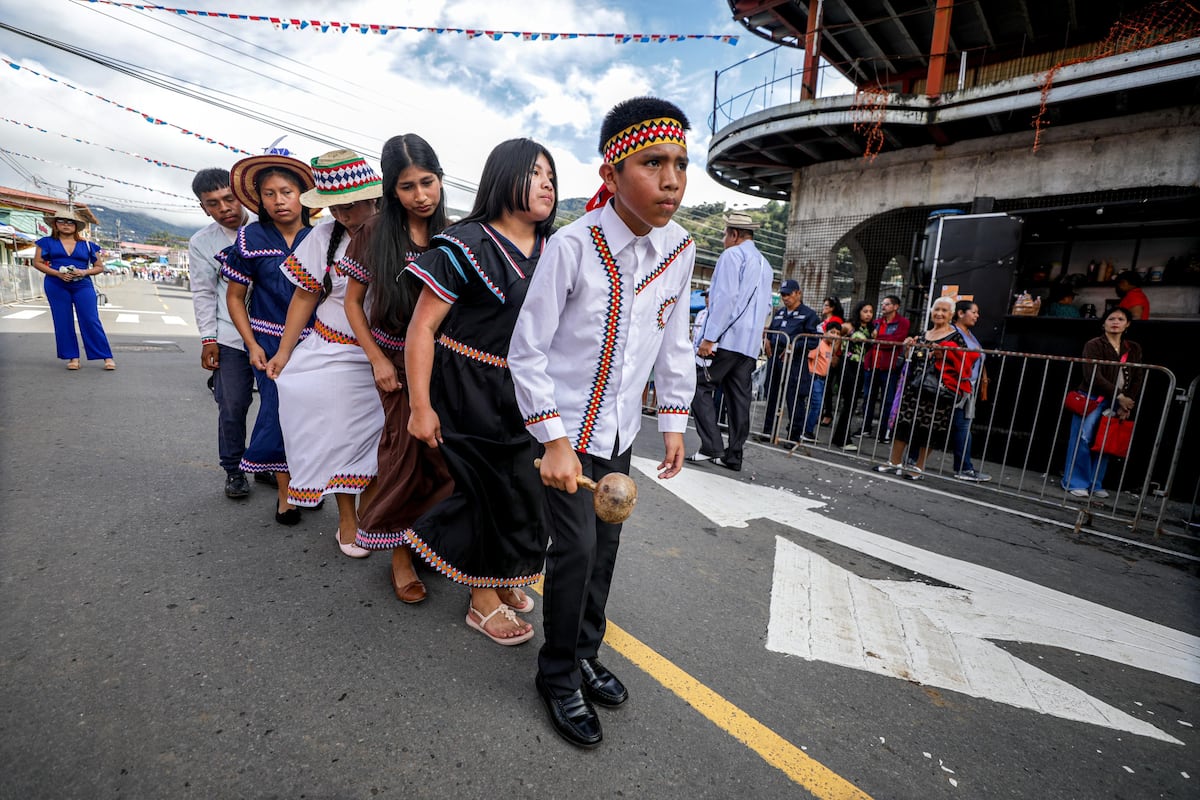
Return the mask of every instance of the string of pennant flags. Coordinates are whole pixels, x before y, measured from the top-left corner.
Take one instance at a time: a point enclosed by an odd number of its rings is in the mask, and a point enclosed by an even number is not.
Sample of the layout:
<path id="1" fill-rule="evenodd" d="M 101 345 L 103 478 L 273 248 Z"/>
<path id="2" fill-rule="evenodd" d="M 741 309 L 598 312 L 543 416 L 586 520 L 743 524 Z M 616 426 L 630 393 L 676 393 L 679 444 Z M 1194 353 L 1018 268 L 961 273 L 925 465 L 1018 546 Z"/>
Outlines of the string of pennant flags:
<path id="1" fill-rule="evenodd" d="M 675 43 L 698 40 L 716 41 L 734 46 L 738 43 L 737 35 L 711 34 L 669 34 L 552 32 L 425 26 L 396 25 L 377 23 L 343 22 L 270 16 L 219 11 L 205 11 L 108 0 L 88 0 L 92 3 L 146 11 L 165 12 L 183 16 L 226 19 L 239 21 L 268 23 L 280 29 L 310 30 L 325 33 L 344 33 L 353 32 L 383 35 L 393 31 L 441 35 L 464 36 L 469 39 L 486 39 L 498 41 L 511 37 L 525 41 L 545 41 L 591 39 L 609 39 L 619 44 L 640 43 Z"/>
<path id="2" fill-rule="evenodd" d="M 27 123 L 0 116 L 0 121 L 5 122 L 49 135 L 88 145 L 100 147 L 115 153 L 122 154 L 138 158 L 156 166 L 167 168 L 172 168 L 188 172 L 195 172 L 196 170 L 140 154 L 116 148 L 58 132 L 52 131 Z"/>
<path id="3" fill-rule="evenodd" d="M 0 148 L 0 153 L 36 161 L 56 166 L 68 168 L 87 175 L 134 188 L 185 200 L 193 199 L 186 196 L 160 190 L 126 181 L 86 170 L 73 165 L 65 164 L 40 157 L 14 151 L 4 148 Z"/>
<path id="4" fill-rule="evenodd" d="M 141 111 L 74 85 L 49 75 L 44 74 L 0 56 L 0 60 L 15 70 L 28 72 L 34 75 L 97 99 L 121 109 L 139 115 L 150 124 L 170 127 L 204 142 L 216 145 L 235 153 L 247 155 L 256 155 L 251 152 L 174 124 L 160 118 L 154 117 Z"/>

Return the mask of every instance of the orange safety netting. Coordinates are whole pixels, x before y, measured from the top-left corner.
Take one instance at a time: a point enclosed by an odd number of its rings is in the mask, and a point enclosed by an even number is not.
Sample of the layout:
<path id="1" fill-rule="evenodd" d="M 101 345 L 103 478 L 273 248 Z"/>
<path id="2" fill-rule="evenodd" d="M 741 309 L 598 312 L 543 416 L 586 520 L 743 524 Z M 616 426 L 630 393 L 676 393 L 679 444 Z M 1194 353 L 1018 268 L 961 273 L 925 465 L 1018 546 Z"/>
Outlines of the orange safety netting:
<path id="1" fill-rule="evenodd" d="M 1047 71 L 1041 86 L 1041 100 L 1038 113 L 1033 117 L 1032 126 L 1035 131 L 1033 152 L 1039 149 L 1044 128 L 1048 125 L 1047 112 L 1048 98 L 1056 75 L 1063 67 L 1195 37 L 1200 34 L 1200 8 L 1185 0 L 1159 0 L 1145 8 L 1114 23 L 1107 37 L 1096 45 L 1088 55 L 1058 62 Z"/>

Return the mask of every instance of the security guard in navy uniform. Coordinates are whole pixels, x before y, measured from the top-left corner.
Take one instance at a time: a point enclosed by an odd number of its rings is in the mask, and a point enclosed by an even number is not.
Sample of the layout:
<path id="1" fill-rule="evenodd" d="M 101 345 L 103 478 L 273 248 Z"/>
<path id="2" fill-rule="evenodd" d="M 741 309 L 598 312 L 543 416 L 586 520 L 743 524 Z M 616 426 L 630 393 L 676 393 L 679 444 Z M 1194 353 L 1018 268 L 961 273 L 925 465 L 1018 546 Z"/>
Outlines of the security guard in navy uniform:
<path id="1" fill-rule="evenodd" d="M 779 291 L 784 304 L 772 316 L 768 329 L 764 351 L 768 356 L 768 397 L 763 433 L 770 435 L 774 429 L 781 390 L 785 390 L 785 398 L 791 421 L 785 438 L 797 442 L 803 430 L 806 405 L 812 378 L 807 366 L 807 351 L 817 346 L 819 338 L 801 339 L 796 342 L 798 351 L 794 354 L 784 383 L 784 362 L 792 338 L 800 334 L 814 334 L 818 332 L 819 314 L 802 302 L 803 295 L 796 280 L 784 280 Z"/>

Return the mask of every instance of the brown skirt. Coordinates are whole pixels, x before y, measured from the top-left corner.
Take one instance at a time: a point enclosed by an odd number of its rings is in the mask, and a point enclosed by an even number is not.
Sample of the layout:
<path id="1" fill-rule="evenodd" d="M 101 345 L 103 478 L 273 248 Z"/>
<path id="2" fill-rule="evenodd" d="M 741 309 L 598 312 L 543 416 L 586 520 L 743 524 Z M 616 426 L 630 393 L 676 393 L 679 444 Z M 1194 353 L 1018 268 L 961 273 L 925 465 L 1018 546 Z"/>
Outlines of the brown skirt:
<path id="1" fill-rule="evenodd" d="M 452 494 L 454 484 L 440 452 L 410 435 L 407 428 L 411 412 L 405 377 L 403 351 L 388 351 L 402 385 L 400 389 L 389 393 L 380 393 L 385 420 L 378 451 L 378 488 L 375 496 L 361 515 L 355 544 L 368 549 L 392 549 L 405 544 L 405 535 L 415 520 Z"/>

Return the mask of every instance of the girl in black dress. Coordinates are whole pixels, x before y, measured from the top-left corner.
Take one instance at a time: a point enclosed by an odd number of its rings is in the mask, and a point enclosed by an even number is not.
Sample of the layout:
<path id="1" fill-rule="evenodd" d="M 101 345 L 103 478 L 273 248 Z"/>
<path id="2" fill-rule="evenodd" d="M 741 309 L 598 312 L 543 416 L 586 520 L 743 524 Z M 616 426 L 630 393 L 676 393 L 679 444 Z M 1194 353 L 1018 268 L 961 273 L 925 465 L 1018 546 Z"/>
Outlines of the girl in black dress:
<path id="1" fill-rule="evenodd" d="M 467 624 L 501 645 L 521 644 L 532 637 L 534 629 L 515 614 L 533 610 L 533 599 L 516 588 L 536 583 L 543 569 L 547 538 L 541 519 L 542 483 L 533 463 L 538 445 L 526 432 L 507 365 L 509 343 L 528 284 L 557 211 L 557 188 L 553 159 L 543 146 L 526 138 L 498 144 L 485 163 L 474 208 L 468 217 L 432 239 L 430 250 L 407 267 L 424 285 L 407 332 L 405 362 L 411 406 L 409 433 L 440 451 L 454 480 L 455 492 L 415 522 L 406 538 L 426 562 L 447 577 L 472 589 Z"/>

